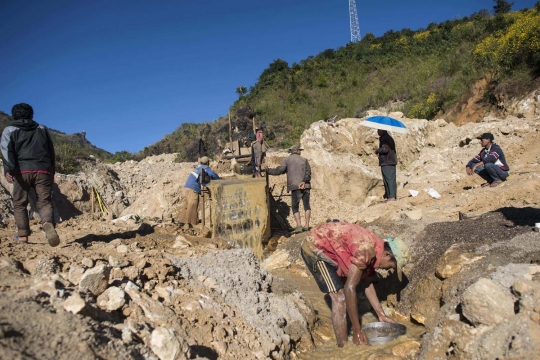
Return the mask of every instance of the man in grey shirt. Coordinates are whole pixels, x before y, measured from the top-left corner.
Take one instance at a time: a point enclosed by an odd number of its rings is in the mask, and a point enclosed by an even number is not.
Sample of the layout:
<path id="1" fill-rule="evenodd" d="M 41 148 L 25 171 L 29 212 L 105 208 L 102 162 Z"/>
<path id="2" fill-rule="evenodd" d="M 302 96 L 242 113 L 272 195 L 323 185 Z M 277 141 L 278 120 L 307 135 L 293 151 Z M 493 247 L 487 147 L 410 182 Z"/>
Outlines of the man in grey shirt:
<path id="1" fill-rule="evenodd" d="M 263 162 L 266 155 L 266 145 L 263 139 L 263 131 L 261 127 L 256 130 L 256 139 L 252 146 L 252 150 L 251 148 L 252 154 L 251 161 L 252 167 L 253 177 L 261 177 L 261 167 Z"/>
<path id="2" fill-rule="evenodd" d="M 303 149 L 295 145 L 289 149 L 290 154 L 282 163 L 279 167 L 272 169 L 267 169 L 268 175 L 276 175 L 287 174 L 287 190 L 292 192 L 292 210 L 296 223 L 296 227 L 292 233 L 298 233 L 309 230 L 309 225 L 311 210 L 310 206 L 311 170 L 308 160 L 304 158 L 300 155 Z M 300 200 L 302 200 L 305 213 L 305 227 L 301 227 L 301 222 L 299 208 Z"/>

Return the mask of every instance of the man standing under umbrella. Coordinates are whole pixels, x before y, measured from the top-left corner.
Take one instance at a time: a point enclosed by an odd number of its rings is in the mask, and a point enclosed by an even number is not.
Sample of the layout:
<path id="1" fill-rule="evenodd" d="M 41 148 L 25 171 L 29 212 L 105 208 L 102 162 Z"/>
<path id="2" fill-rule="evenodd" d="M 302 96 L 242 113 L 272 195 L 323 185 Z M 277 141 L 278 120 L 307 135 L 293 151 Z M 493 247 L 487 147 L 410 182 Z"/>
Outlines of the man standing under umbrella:
<path id="1" fill-rule="evenodd" d="M 386 202 L 396 201 L 397 195 L 396 169 L 397 161 L 396 149 L 394 139 L 390 136 L 386 130 L 378 130 L 377 132 L 379 136 L 379 147 L 375 152 L 379 158 L 379 165 L 381 168 L 382 176 L 384 184 Z"/>

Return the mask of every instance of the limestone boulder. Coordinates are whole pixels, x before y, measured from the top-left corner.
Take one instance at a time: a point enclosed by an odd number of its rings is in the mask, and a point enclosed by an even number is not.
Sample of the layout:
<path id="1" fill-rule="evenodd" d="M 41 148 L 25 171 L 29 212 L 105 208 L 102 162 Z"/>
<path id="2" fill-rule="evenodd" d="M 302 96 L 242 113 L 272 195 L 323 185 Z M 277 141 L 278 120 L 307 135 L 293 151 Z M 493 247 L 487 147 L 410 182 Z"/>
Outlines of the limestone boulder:
<path id="1" fill-rule="evenodd" d="M 406 358 L 408 357 L 415 358 L 420 349 L 420 343 L 416 341 L 408 341 L 395 346 L 392 349 L 392 354 L 401 358 Z"/>
<path id="2" fill-rule="evenodd" d="M 63 307 L 65 310 L 70 312 L 74 314 L 78 314 L 84 311 L 86 307 L 87 306 L 85 302 L 77 292 L 75 292 L 64 302 Z"/>
<path id="3" fill-rule="evenodd" d="M 73 263 L 70 267 L 68 274 L 68 279 L 71 283 L 75 285 L 79 285 L 81 279 L 84 274 L 85 270 L 86 269 L 82 267 L 74 264 Z"/>
<path id="4" fill-rule="evenodd" d="M 507 264 L 507 265 L 499 267 L 491 275 L 491 279 L 493 280 L 505 288 L 509 288 L 518 280 L 532 280 L 534 275 L 540 274 L 540 265 L 532 264 Z"/>
<path id="5" fill-rule="evenodd" d="M 153 352 L 157 355 L 160 360 L 179 360 L 190 359 L 191 354 L 189 346 L 185 340 L 178 336 L 174 329 L 169 329 L 162 327 L 158 327 L 152 331 L 150 346 Z"/>
<path id="6" fill-rule="evenodd" d="M 501 322 L 496 326 L 479 337 L 471 347 L 471 351 L 470 358 L 487 359 L 537 359 L 540 353 L 540 325 L 530 320 L 525 314 L 511 317 Z"/>
<path id="7" fill-rule="evenodd" d="M 120 309 L 125 303 L 125 295 L 124 291 L 117 287 L 113 286 L 104 291 L 101 295 L 98 296 L 97 301 L 98 306 L 103 309 L 109 311 L 114 311 Z"/>
<path id="8" fill-rule="evenodd" d="M 103 264 L 99 264 L 91 269 L 87 269 L 81 278 L 79 285 L 79 290 L 89 290 L 93 295 L 98 296 L 106 290 L 108 286 L 108 281 L 110 274 L 111 268 L 107 265 Z"/>
<path id="9" fill-rule="evenodd" d="M 451 246 L 439 260 L 437 264 L 436 271 L 436 275 L 441 279 L 446 279 L 461 271 L 461 269 L 465 266 L 475 262 L 483 258 L 483 256 L 479 256 L 475 254 L 470 254 L 461 250 L 456 246 Z"/>
<path id="10" fill-rule="evenodd" d="M 415 289 L 411 309 L 411 317 L 416 321 L 426 326 L 430 331 L 436 326 L 438 314 L 440 306 L 440 300 L 442 296 L 442 281 L 433 275 L 429 275 L 419 281 Z"/>
<path id="11" fill-rule="evenodd" d="M 461 303 L 463 315 L 473 324 L 476 326 L 482 325 L 493 326 L 514 315 L 514 298 L 500 286 L 490 279 L 482 278 L 465 290 L 463 294 Z"/>

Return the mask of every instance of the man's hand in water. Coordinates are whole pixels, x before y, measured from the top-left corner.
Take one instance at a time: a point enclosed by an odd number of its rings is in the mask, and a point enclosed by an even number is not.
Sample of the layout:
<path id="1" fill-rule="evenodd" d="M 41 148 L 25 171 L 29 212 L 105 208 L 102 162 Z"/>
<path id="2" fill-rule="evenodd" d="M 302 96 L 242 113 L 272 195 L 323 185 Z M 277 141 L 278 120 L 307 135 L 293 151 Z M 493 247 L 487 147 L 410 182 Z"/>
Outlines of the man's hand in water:
<path id="1" fill-rule="evenodd" d="M 353 335 L 352 339 L 355 344 L 357 345 L 368 344 L 367 336 L 363 330 L 359 330 L 361 331 L 353 331 Z"/>
<path id="2" fill-rule="evenodd" d="M 379 321 L 382 322 L 392 323 L 396 323 L 397 322 L 383 314 L 381 315 L 379 315 Z"/>

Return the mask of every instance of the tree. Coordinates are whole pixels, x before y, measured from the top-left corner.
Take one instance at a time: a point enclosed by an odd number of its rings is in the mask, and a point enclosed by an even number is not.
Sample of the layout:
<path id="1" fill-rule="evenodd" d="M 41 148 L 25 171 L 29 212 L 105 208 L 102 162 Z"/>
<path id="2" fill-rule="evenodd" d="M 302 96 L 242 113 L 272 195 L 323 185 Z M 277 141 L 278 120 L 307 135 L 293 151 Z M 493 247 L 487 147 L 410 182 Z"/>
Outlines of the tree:
<path id="1" fill-rule="evenodd" d="M 511 9 L 514 3 L 515 2 L 509 2 L 505 0 L 494 0 L 495 4 L 493 8 L 494 10 L 495 15 L 502 14 L 510 12 Z"/>
<path id="2" fill-rule="evenodd" d="M 244 96 L 247 92 L 247 87 L 243 85 L 240 86 L 236 88 L 236 92 L 239 96 L 240 97 Z"/>

